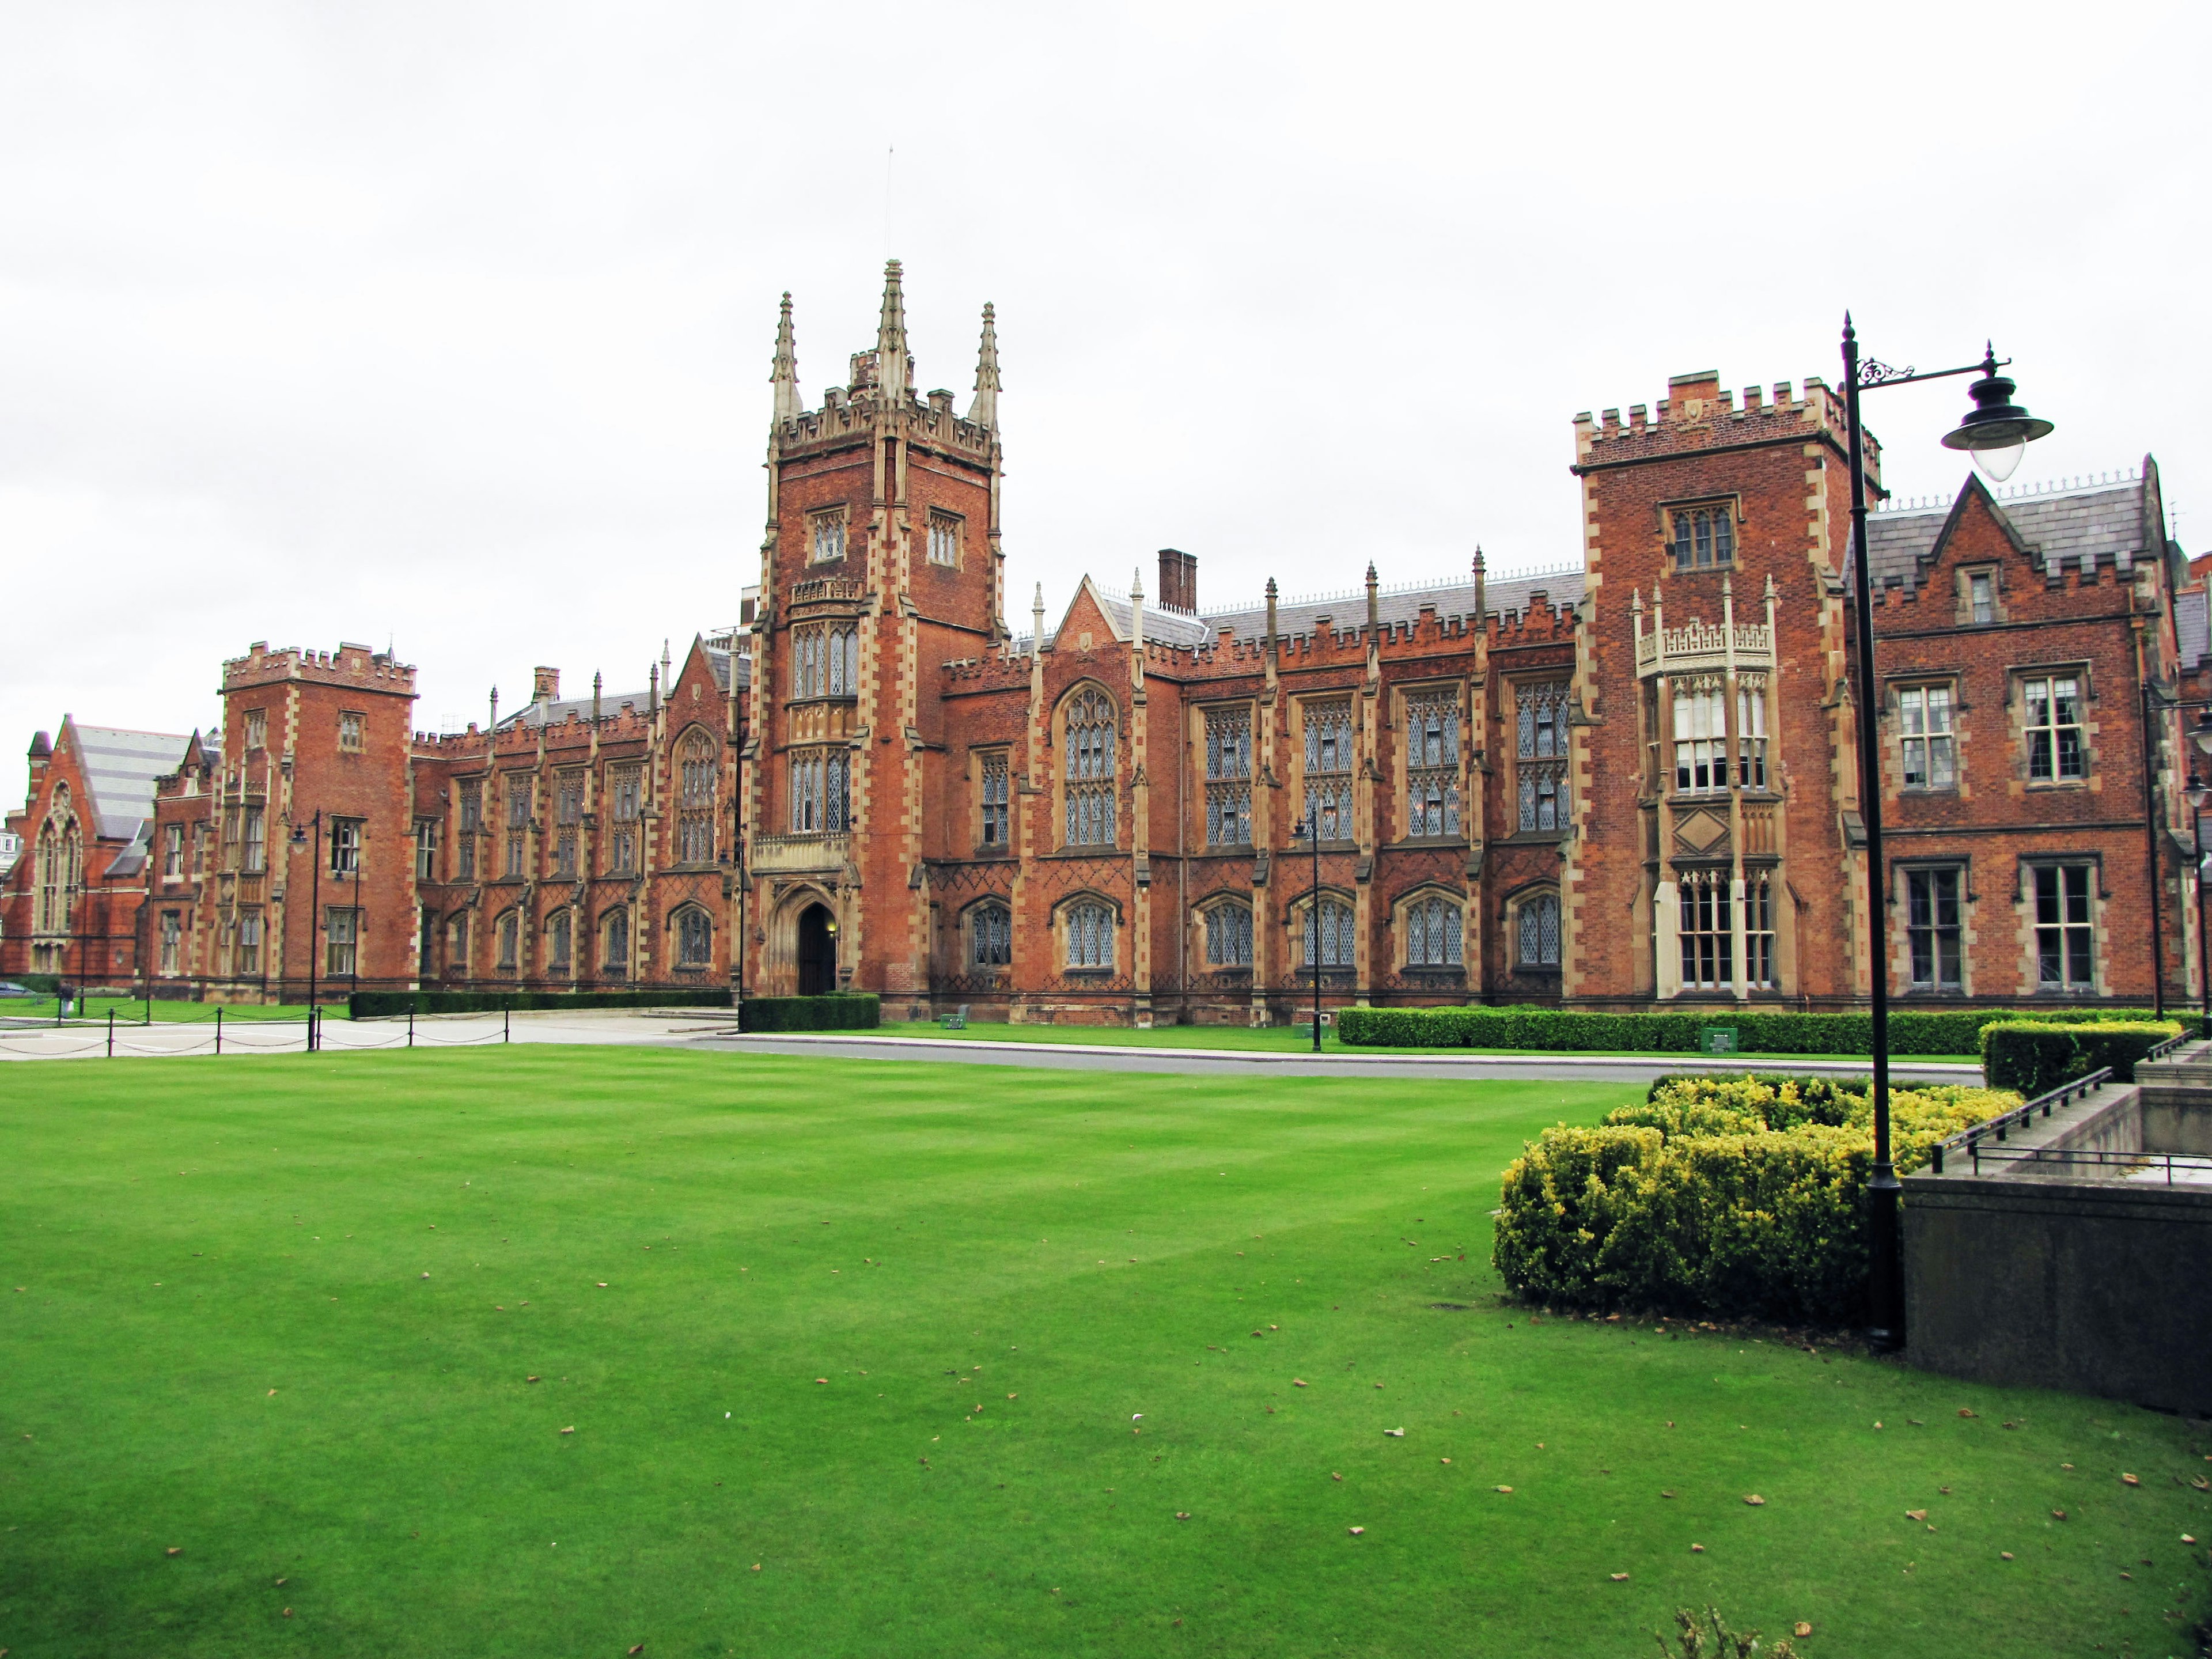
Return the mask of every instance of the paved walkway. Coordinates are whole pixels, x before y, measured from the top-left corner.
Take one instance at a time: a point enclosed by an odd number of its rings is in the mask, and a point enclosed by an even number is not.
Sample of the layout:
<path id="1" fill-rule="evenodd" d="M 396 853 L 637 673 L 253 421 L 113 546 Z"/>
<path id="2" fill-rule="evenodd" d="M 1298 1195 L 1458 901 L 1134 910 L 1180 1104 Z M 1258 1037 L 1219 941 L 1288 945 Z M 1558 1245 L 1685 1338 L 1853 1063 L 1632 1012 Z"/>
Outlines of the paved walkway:
<path id="1" fill-rule="evenodd" d="M 720 1010 L 611 1010 L 417 1016 L 410 1033 L 404 1018 L 356 1022 L 331 1018 L 320 1028 L 324 1052 L 536 1043 L 678 1047 L 792 1056 L 1171 1074 L 1518 1080 L 1613 1079 L 1638 1083 L 1680 1071 L 1773 1071 L 1864 1076 L 1865 1062 L 1812 1059 L 1790 1060 L 1557 1054 L 1474 1054 L 1462 1052 L 1351 1054 L 933 1038 L 878 1033 L 738 1035 Z M 110 1033 L 101 1025 L 0 1029 L 0 1060 L 110 1058 Z M 114 1058 L 215 1056 L 217 1039 L 212 1021 L 114 1026 L 112 1054 Z M 224 1022 L 220 1040 L 222 1058 L 305 1051 L 306 1023 L 236 1019 Z M 1898 1060 L 1891 1069 L 1899 1081 L 1978 1082 L 1976 1065 Z"/>
<path id="2" fill-rule="evenodd" d="M 1864 1076 L 1866 1063 L 1811 1059 L 1789 1060 L 1712 1059 L 1694 1055 L 1644 1057 L 1577 1054 L 1474 1054 L 1453 1051 L 1410 1054 L 1309 1054 L 1259 1051 L 952 1039 L 844 1033 L 744 1035 L 722 1031 L 695 1039 L 695 1045 L 750 1052 L 852 1059 L 901 1060 L 1066 1069 L 1178 1073 L 1524 1080 L 1613 1079 L 1646 1082 L 1669 1073 L 1735 1070 Z M 1980 1082 L 1980 1067 L 1971 1064 L 1893 1060 L 1892 1076 L 1901 1081 Z"/>

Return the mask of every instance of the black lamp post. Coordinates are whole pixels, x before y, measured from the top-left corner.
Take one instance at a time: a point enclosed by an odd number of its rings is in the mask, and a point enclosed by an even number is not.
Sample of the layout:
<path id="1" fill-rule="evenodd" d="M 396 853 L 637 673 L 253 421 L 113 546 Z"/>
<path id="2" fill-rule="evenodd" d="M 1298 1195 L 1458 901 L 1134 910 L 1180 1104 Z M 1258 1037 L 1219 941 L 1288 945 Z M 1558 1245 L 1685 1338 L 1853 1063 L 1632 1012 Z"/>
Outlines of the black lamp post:
<path id="1" fill-rule="evenodd" d="M 321 849 L 321 812 L 318 808 L 310 819 L 313 830 L 311 872 L 311 898 L 309 936 L 309 987 L 308 1046 L 311 1052 L 316 1048 L 315 1012 L 318 987 L 318 930 L 319 924 L 319 879 Z M 295 825 L 290 840 L 295 849 L 310 845 L 309 833 L 307 828 Z"/>
<path id="2" fill-rule="evenodd" d="M 1312 884 L 1309 915 L 1314 941 L 1306 963 L 1312 978 L 1312 1050 L 1317 1054 L 1322 1052 L 1321 1023 L 1322 963 L 1323 956 L 1320 877 L 1320 852 L 1316 803 L 1309 802 L 1307 818 L 1293 828 L 1293 839 L 1308 841 L 1312 860 Z"/>
<path id="3" fill-rule="evenodd" d="M 1969 390 L 1976 405 L 1942 441 L 1947 447 L 1966 451 L 1984 475 L 1999 483 L 2011 476 L 2027 442 L 2048 434 L 2054 428 L 2011 401 L 2016 387 L 1989 347 L 1981 363 L 1924 374 L 1862 358 L 1854 326 L 1847 313 L 1842 335 L 1848 437 L 1857 678 L 1859 795 L 1866 836 L 1875 1149 L 1872 1176 L 1869 1184 L 1871 1267 L 1869 1336 L 1876 1348 L 1894 1349 L 1903 1345 L 1904 1297 L 1898 1224 L 1900 1188 L 1892 1158 L 1888 1076 L 1887 886 L 1881 839 L 1881 782 L 1870 572 L 1868 561 L 1866 485 L 1860 404 L 1862 391 L 1971 374 L 1982 376 Z"/>

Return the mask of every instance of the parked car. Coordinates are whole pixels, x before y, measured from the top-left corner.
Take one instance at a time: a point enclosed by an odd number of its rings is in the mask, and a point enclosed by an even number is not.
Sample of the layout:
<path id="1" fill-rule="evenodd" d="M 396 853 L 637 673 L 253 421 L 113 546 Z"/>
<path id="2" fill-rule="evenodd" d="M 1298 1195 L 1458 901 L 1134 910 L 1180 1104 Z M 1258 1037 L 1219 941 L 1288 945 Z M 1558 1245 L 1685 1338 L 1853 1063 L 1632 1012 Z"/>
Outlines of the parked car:
<path id="1" fill-rule="evenodd" d="M 0 998 L 34 998 L 42 994 L 16 982 L 0 981 Z"/>

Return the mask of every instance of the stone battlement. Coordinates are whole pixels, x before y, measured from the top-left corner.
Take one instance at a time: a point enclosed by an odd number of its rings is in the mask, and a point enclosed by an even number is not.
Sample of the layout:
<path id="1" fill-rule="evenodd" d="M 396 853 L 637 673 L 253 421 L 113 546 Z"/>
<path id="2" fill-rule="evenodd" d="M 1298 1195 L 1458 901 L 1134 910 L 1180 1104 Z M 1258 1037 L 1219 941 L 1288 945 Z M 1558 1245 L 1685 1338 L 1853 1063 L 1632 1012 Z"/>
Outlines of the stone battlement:
<path id="1" fill-rule="evenodd" d="M 244 657 L 225 660 L 223 666 L 224 690 L 296 679 L 410 696 L 414 695 L 416 670 L 364 645 L 343 641 L 335 652 L 319 652 L 287 647 L 271 651 L 265 641 L 255 641 Z"/>
<path id="2" fill-rule="evenodd" d="M 1717 373 L 1702 372 L 1670 378 L 1668 395 L 1650 409 L 1640 404 L 1629 408 L 1625 423 L 1620 408 L 1607 408 L 1595 418 L 1587 410 L 1574 416 L 1577 465 L 1596 466 L 1692 450 L 1729 447 L 1802 434 L 1809 439 L 1826 434 L 1840 446 L 1845 439 L 1845 411 L 1842 398 L 1818 377 L 1807 377 L 1797 396 L 1788 381 L 1774 383 L 1770 393 L 1755 386 L 1743 389 L 1740 408 L 1732 392 L 1722 388 Z"/>

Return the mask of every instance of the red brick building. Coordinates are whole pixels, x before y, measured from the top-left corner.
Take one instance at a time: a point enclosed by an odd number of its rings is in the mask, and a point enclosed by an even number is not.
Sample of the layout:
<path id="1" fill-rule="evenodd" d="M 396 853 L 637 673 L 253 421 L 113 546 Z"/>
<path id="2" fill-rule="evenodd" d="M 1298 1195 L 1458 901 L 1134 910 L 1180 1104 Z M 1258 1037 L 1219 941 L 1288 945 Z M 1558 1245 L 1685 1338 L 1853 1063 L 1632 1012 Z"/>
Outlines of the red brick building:
<path id="1" fill-rule="evenodd" d="M 1677 377 L 1662 402 L 1573 423 L 1585 543 L 1558 572 L 1491 582 L 1477 551 L 1467 582 L 1340 595 L 1206 609 L 1190 555 L 1161 550 L 1152 595 L 1085 580 L 1054 623 L 1036 599 L 1016 635 L 1004 586 L 998 350 L 987 306 L 971 402 L 921 391 L 893 264 L 872 348 L 810 410 L 800 397 L 788 300 L 773 356 L 766 535 L 744 620 L 654 670 L 644 691 L 566 699 L 547 668 L 524 708 L 459 734 L 411 733 L 412 671 L 366 649 L 252 651 L 225 666 L 223 732 L 174 744 L 115 905 L 136 919 L 129 971 L 173 994 L 261 998 L 362 986 L 743 985 L 749 994 L 868 988 L 897 1017 L 961 1004 L 1024 1020 L 1257 1022 L 1292 1018 L 1319 975 L 1328 1001 L 1849 1006 L 1869 985 L 1850 635 L 1848 483 L 1841 400 L 1817 380 L 1733 398 L 1711 374 Z M 2193 994 L 2195 878 L 2184 843 L 2178 696 L 2204 659 L 2205 592 L 2166 534 L 2154 465 L 2088 487 L 1881 511 L 1872 523 L 1896 990 L 1934 1000 L 2148 1000 L 2155 908 L 2171 995 Z M 29 851 L 0 891 L 0 973 L 29 968 L 38 932 Z M 38 847 L 54 791 L 40 781 L 11 825 Z"/>

